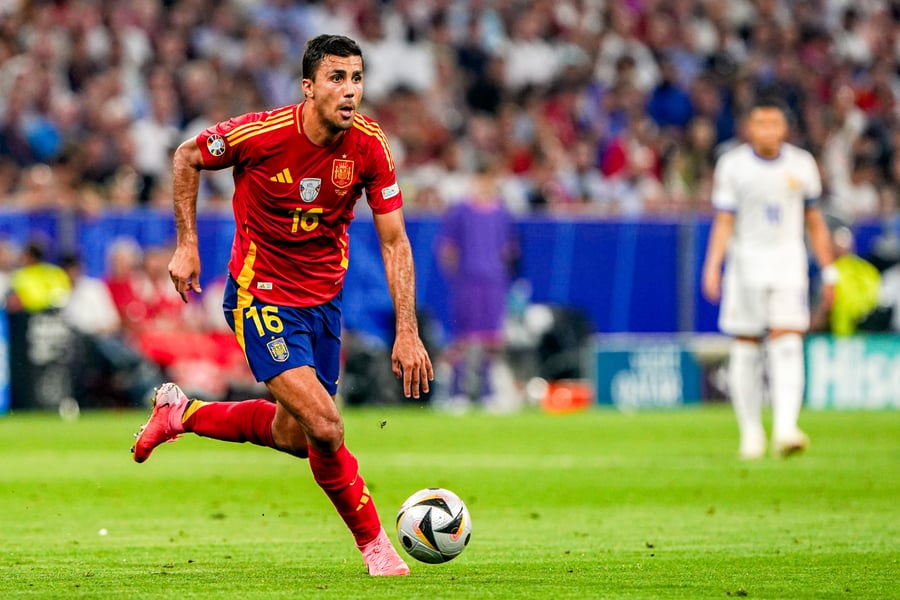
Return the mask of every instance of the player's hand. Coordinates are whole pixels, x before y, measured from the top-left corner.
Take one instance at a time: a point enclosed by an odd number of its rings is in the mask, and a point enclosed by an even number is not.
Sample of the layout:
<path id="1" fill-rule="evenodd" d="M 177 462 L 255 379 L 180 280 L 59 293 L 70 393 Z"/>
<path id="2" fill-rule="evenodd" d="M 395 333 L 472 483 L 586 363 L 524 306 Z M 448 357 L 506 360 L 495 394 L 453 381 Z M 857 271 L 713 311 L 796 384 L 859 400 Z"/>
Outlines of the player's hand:
<path id="1" fill-rule="evenodd" d="M 169 273 L 175 288 L 186 304 L 188 300 L 188 291 L 191 290 L 201 294 L 202 290 L 199 281 L 201 262 L 200 264 L 199 250 L 196 244 L 184 244 L 177 246 L 168 266 Z"/>
<path id="2" fill-rule="evenodd" d="M 704 297 L 711 303 L 716 304 L 720 301 L 721 295 L 721 283 L 722 279 L 721 270 L 708 268 L 703 270 L 702 277 L 701 288 Z"/>
<path id="3" fill-rule="evenodd" d="M 400 333 L 396 337 L 392 352 L 392 369 L 395 375 L 403 380 L 403 392 L 405 397 L 419 399 L 421 393 L 429 392 L 429 383 L 434 377 L 432 364 L 429 356 L 419 336 L 414 333 Z"/>

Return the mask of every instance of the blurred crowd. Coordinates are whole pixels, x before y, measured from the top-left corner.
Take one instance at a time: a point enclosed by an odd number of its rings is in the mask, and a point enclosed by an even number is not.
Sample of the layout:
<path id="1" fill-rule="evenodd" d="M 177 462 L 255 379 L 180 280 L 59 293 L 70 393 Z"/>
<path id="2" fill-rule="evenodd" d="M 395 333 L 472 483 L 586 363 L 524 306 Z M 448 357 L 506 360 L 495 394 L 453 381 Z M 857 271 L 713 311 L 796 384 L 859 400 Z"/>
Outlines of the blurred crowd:
<path id="1" fill-rule="evenodd" d="M 487 164 L 501 176 L 503 198 L 514 215 L 535 212 L 627 216 L 708 211 L 711 172 L 717 155 L 740 137 L 740 116 L 759 90 L 778 92 L 791 107 L 795 140 L 818 157 L 826 186 L 826 208 L 847 223 L 894 214 L 898 201 L 900 118 L 900 3 L 890 0 L 444 0 L 328 0 L 301 2 L 282 0 L 73 0 L 0 2 L 0 205 L 25 209 L 55 208 L 87 214 L 142 205 L 169 209 L 169 153 L 183 139 L 226 117 L 300 101 L 300 58 L 305 40 L 321 32 L 343 33 L 360 41 L 366 59 L 366 95 L 362 111 L 379 120 L 391 139 L 409 211 L 441 211 L 467 194 L 471 177 Z M 204 174 L 200 210 L 228 210 L 232 185 L 228 173 Z"/>

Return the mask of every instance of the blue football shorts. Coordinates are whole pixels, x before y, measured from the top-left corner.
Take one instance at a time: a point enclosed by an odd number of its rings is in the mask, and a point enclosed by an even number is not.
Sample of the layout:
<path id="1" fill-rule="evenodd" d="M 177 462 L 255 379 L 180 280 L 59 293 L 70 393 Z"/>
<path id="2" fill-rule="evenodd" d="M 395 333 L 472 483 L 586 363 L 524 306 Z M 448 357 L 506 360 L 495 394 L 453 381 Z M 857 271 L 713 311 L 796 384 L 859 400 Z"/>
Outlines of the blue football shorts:
<path id="1" fill-rule="evenodd" d="M 331 396 L 336 394 L 340 371 L 341 333 L 341 293 L 325 304 L 311 307 L 289 307 L 263 304 L 254 297 L 249 306 L 238 306 L 238 285 L 230 275 L 226 281 L 223 303 L 225 317 L 243 350 L 254 377 L 261 383 L 289 369 L 305 366 L 313 366 L 320 381 Z"/>

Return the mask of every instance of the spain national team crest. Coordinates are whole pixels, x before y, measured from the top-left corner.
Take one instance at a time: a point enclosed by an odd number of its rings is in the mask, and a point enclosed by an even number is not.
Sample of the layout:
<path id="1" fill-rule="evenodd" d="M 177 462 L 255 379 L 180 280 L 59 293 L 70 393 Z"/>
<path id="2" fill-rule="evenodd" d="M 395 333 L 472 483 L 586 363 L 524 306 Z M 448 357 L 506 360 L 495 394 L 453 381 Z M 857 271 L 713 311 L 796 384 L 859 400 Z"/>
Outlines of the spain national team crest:
<path id="1" fill-rule="evenodd" d="M 213 134 L 208 137 L 206 142 L 208 150 L 212 156 L 217 157 L 223 155 L 226 149 L 226 143 L 223 137 L 218 134 Z"/>
<path id="2" fill-rule="evenodd" d="M 303 178 L 300 182 L 299 189 L 301 198 L 304 202 L 309 203 L 315 200 L 318 195 L 321 188 L 321 178 Z"/>
<path id="3" fill-rule="evenodd" d="M 354 161 L 346 159 L 333 159 L 332 179 L 332 183 L 337 187 L 341 188 L 346 187 L 352 183 L 354 171 Z"/>
<path id="4" fill-rule="evenodd" d="M 269 351 L 273 359 L 277 362 L 285 362 L 289 357 L 289 350 L 283 337 L 278 337 L 268 342 L 267 345 Z"/>

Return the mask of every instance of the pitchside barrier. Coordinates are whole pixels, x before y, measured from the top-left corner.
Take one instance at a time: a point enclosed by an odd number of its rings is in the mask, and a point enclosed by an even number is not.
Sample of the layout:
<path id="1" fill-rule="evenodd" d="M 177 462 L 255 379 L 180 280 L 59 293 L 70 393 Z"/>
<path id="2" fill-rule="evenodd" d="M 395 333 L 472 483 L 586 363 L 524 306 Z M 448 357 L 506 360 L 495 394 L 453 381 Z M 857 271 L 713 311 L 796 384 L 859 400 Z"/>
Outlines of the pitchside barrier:
<path id="1" fill-rule="evenodd" d="M 846 337 L 812 336 L 806 340 L 806 402 L 811 409 L 843 409 L 847 410 L 900 408 L 900 335 L 888 334 L 873 334 Z"/>
<path id="2" fill-rule="evenodd" d="M 699 402 L 725 402 L 729 400 L 727 378 L 728 337 L 712 335 L 598 336 L 595 343 L 595 369 L 593 375 L 596 402 L 600 405 L 613 406 L 623 410 L 674 408 L 693 405 Z M 810 409 L 867 410 L 900 409 L 900 334 L 868 334 L 845 337 L 812 334 L 805 341 L 806 371 L 805 405 Z"/>
<path id="3" fill-rule="evenodd" d="M 645 336 L 623 335 L 600 336 L 595 339 L 594 376 L 597 402 L 601 405 L 612 406 L 627 411 L 643 409 L 668 409 L 697 404 L 705 399 L 721 400 L 723 395 L 719 374 L 723 368 L 727 354 L 727 340 L 721 336 L 699 335 L 649 335 Z"/>

